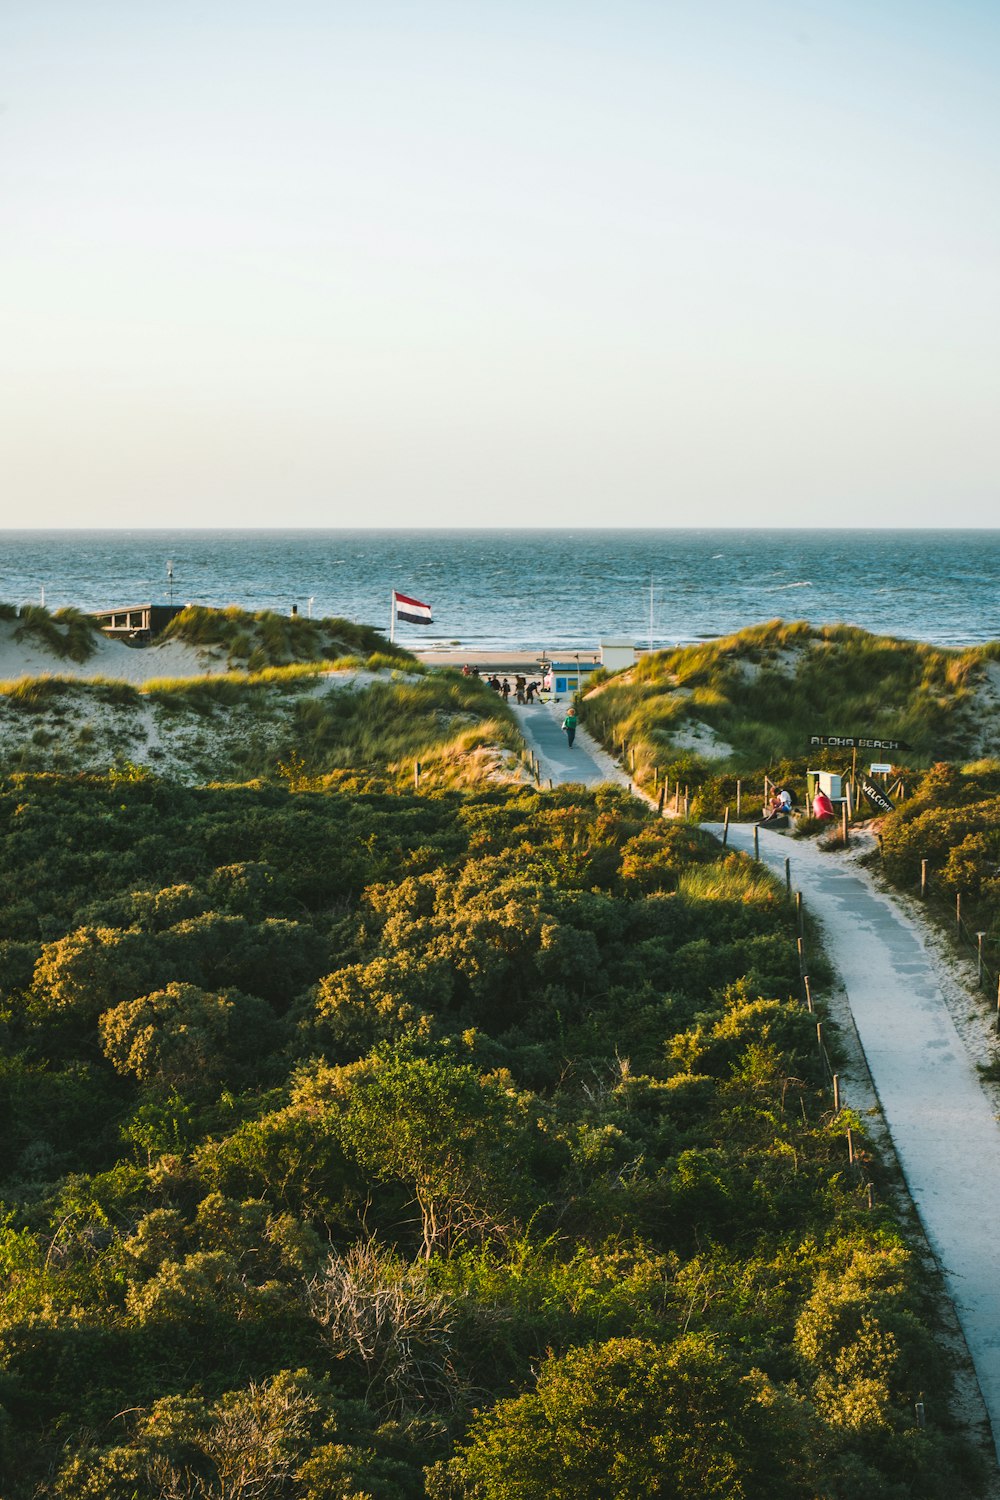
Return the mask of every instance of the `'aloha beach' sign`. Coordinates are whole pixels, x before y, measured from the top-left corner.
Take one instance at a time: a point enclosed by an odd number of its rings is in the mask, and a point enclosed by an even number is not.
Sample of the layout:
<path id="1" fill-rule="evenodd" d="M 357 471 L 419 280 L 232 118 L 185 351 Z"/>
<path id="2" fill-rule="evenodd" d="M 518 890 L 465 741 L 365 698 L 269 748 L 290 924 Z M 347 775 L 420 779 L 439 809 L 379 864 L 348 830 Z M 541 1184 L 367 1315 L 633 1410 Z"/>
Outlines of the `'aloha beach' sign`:
<path id="1" fill-rule="evenodd" d="M 849 735 L 843 736 L 811 735 L 809 742 L 811 748 L 829 748 L 887 751 L 908 751 L 912 747 L 906 742 L 901 740 Z"/>

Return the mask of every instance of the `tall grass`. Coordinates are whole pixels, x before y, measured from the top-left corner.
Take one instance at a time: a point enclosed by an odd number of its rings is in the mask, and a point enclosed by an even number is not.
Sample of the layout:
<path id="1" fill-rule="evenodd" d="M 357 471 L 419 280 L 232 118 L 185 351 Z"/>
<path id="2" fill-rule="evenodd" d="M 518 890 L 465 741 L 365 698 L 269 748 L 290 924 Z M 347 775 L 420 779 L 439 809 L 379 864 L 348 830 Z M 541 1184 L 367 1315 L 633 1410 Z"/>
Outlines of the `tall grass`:
<path id="1" fill-rule="evenodd" d="M 613 749 L 625 741 L 635 753 L 639 781 L 671 775 L 699 784 L 718 772 L 752 772 L 809 755 L 813 764 L 829 764 L 829 755 L 808 748 L 811 734 L 867 734 L 881 738 L 899 738 L 913 745 L 907 760 L 916 765 L 967 754 L 983 724 L 974 697 L 987 661 L 1000 654 L 999 644 L 960 651 L 874 635 L 847 624 L 816 628 L 803 623 L 773 621 L 712 642 L 652 654 L 592 692 L 583 700 L 586 726 Z M 678 748 L 673 736 L 692 722 L 705 725 L 732 750 L 714 762 Z M 843 751 L 831 753 L 835 764 L 843 760 Z"/>
<path id="2" fill-rule="evenodd" d="M 202 714 L 219 707 L 238 707 L 260 702 L 270 689 L 279 694 L 292 694 L 317 681 L 325 671 L 322 661 L 279 667 L 270 667 L 254 673 L 236 671 L 181 678 L 155 678 L 147 680 L 142 689 L 144 695 L 170 709 L 191 709 Z"/>
<path id="3" fill-rule="evenodd" d="M 246 612 L 234 606 L 222 610 L 189 605 L 171 620 L 159 637 L 160 641 L 177 640 L 199 647 L 218 647 L 224 650 L 232 663 L 243 662 L 253 671 L 299 662 L 331 660 L 351 654 L 366 656 L 379 652 L 396 665 L 413 660 L 409 653 L 389 642 L 374 628 L 335 617 L 312 619 L 301 616 L 284 616 L 272 611 Z"/>
<path id="4" fill-rule="evenodd" d="M 32 640 L 55 657 L 83 663 L 94 654 L 101 633 L 95 619 L 78 610 L 67 607 L 51 613 L 42 605 L 25 605 L 17 612 L 18 624 L 13 634 L 16 641 Z"/>
<path id="5" fill-rule="evenodd" d="M 342 769 L 382 767 L 402 778 L 412 777 L 414 761 L 420 760 L 423 774 L 433 782 L 453 784 L 482 775 L 481 752 L 519 754 L 524 744 L 513 715 L 486 685 L 448 673 L 428 673 L 415 681 L 391 680 L 373 682 L 363 688 L 314 697 L 296 703 L 292 728 L 281 755 L 287 764 L 292 756 L 314 776 Z"/>

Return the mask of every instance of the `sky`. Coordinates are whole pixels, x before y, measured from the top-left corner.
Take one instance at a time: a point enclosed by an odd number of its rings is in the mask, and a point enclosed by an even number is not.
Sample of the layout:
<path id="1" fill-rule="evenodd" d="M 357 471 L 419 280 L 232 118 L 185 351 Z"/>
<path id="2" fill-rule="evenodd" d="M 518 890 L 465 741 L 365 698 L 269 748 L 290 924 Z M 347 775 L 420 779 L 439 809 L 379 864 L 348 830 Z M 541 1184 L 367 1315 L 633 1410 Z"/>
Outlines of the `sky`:
<path id="1" fill-rule="evenodd" d="M 1000 518 L 1000 6 L 980 0 L 798 0 L 281 0 L 84 0 L 9 0 L 0 10 L 0 526 L 986 526 Z"/>

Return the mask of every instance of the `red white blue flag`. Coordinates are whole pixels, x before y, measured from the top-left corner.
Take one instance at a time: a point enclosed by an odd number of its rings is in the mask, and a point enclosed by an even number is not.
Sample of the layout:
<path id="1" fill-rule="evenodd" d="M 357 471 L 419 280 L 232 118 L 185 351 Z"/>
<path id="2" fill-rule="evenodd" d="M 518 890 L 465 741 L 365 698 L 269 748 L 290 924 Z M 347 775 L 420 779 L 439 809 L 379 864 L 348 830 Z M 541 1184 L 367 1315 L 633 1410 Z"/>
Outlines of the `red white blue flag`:
<path id="1" fill-rule="evenodd" d="M 396 620 L 420 625 L 427 625 L 433 623 L 430 605 L 406 596 L 394 590 L 393 595 L 393 602 Z"/>

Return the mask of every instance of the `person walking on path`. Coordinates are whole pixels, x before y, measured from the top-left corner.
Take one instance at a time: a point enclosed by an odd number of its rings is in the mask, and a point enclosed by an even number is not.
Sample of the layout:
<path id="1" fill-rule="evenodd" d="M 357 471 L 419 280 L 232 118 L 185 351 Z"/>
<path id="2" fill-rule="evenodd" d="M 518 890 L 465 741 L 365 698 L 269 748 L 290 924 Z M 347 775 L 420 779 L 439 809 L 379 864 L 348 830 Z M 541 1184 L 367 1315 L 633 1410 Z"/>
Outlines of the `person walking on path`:
<path id="1" fill-rule="evenodd" d="M 571 706 L 563 720 L 562 727 L 567 736 L 568 748 L 573 747 L 578 721 L 575 708 Z"/>

